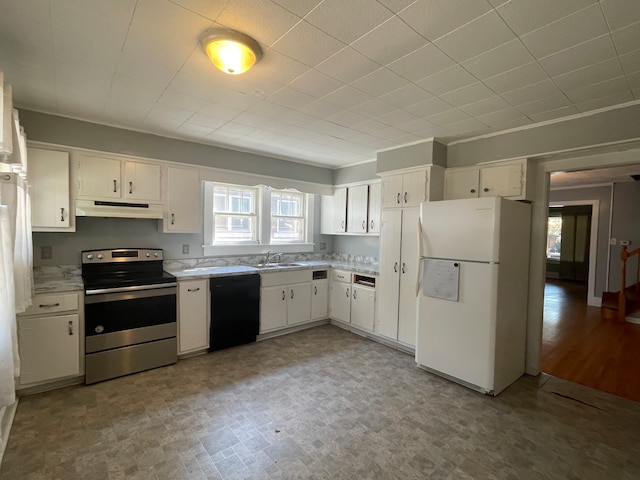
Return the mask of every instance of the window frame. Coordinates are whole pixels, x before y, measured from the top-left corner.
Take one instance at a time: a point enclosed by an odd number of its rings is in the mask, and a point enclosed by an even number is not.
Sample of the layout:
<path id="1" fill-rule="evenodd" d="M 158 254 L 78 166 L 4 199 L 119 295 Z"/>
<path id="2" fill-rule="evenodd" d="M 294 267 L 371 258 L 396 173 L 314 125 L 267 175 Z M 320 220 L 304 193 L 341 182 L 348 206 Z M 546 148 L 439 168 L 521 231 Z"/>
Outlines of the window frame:
<path id="1" fill-rule="evenodd" d="M 269 189 L 270 211 L 269 238 L 270 245 L 288 245 L 306 243 L 307 233 L 307 199 L 308 195 L 293 189 Z M 296 239 L 295 241 L 279 240 L 274 240 L 273 225 L 274 219 L 288 219 L 296 219 L 302 222 L 302 226 L 301 233 L 302 239 Z M 301 202 L 300 215 L 283 215 L 282 212 L 274 213 L 273 208 L 273 198 L 274 194 L 279 194 L 281 199 L 283 194 L 289 194 L 293 196 L 297 196 L 301 198 Z"/>
<path id="2" fill-rule="evenodd" d="M 264 185 L 243 185 L 239 183 L 218 182 L 207 179 L 204 183 L 203 234 L 203 250 L 205 256 L 251 255 L 260 254 L 265 254 L 269 251 L 275 251 L 283 253 L 311 253 L 315 250 L 313 241 L 314 233 L 314 225 L 315 199 L 316 195 L 303 192 L 296 189 L 274 189 L 280 191 L 292 190 L 290 191 L 303 194 L 305 202 L 304 208 L 305 214 L 304 239 L 303 243 L 271 243 L 271 194 L 272 188 Z M 258 238 L 256 242 L 229 243 L 231 242 L 213 243 L 213 210 L 214 188 L 215 184 L 243 188 L 258 188 L 257 212 L 257 220 Z"/>

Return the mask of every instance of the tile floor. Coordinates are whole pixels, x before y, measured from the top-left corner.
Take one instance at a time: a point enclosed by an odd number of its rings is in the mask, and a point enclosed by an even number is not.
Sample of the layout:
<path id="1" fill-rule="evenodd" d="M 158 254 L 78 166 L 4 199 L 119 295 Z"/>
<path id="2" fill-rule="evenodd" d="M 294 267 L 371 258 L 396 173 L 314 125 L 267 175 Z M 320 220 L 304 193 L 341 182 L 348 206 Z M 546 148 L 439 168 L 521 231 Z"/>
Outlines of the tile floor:
<path id="1" fill-rule="evenodd" d="M 21 398 L 0 474 L 0 480 L 105 479 L 480 479 L 637 479 L 640 475 L 640 404 L 550 377 L 524 377 L 496 398 L 482 395 L 416 368 L 412 357 L 330 325 L 185 360 L 175 365 L 90 386 L 77 386 Z"/>

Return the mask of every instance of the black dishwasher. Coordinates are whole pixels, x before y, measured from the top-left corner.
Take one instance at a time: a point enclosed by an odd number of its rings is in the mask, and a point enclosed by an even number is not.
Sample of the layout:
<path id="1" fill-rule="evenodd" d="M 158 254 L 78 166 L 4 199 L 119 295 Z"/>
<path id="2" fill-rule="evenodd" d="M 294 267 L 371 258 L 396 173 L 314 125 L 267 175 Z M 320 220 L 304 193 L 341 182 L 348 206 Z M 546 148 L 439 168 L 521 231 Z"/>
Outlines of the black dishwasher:
<path id="1" fill-rule="evenodd" d="M 259 329 L 260 276 L 256 274 L 211 278 L 210 282 L 211 302 L 211 312 L 210 343 L 209 352 L 247 343 L 255 342 Z"/>

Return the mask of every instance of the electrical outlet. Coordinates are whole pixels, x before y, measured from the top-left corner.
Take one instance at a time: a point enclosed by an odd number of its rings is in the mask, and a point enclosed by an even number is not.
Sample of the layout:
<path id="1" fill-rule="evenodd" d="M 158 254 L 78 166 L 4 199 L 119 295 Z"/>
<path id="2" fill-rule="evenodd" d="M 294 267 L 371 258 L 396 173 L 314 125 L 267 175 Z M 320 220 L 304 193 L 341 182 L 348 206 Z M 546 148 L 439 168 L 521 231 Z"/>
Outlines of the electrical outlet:
<path id="1" fill-rule="evenodd" d="M 326 250 L 326 242 L 320 242 L 319 247 L 320 250 Z"/>
<path id="2" fill-rule="evenodd" d="M 185 254 L 189 254 L 189 245 L 187 244 L 183 244 L 182 247 L 182 253 Z"/>
<path id="3" fill-rule="evenodd" d="M 617 245 L 617 239 L 615 238 L 610 238 L 610 245 L 613 246 Z"/>
<path id="4" fill-rule="evenodd" d="M 50 246 L 41 246 L 41 254 L 40 258 L 44 260 L 45 259 L 52 259 L 52 247 Z"/>

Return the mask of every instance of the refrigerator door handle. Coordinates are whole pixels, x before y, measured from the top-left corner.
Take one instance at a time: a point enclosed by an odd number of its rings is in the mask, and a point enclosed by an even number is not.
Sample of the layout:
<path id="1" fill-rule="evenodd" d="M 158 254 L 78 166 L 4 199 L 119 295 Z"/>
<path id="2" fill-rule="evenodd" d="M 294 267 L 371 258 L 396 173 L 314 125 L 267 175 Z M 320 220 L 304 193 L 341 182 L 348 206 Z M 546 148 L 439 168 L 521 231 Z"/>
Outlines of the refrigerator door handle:
<path id="1" fill-rule="evenodd" d="M 423 233 L 422 228 L 421 217 L 418 217 L 417 223 L 418 259 L 418 267 L 416 270 L 416 274 L 415 285 L 416 290 L 415 292 L 417 298 L 420 292 L 423 267 L 424 260 L 423 241 Z"/>

